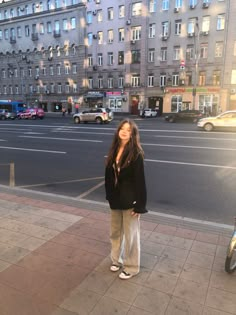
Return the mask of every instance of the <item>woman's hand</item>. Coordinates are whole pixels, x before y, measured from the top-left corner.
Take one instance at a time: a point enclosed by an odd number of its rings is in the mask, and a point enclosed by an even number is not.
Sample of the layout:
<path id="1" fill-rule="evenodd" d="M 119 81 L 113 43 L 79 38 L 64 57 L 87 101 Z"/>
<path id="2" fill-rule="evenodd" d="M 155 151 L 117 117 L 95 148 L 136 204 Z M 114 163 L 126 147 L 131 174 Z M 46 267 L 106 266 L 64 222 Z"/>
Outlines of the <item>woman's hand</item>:
<path id="1" fill-rule="evenodd" d="M 131 216 L 138 217 L 139 219 L 140 215 L 140 214 L 133 211 L 131 212 Z"/>

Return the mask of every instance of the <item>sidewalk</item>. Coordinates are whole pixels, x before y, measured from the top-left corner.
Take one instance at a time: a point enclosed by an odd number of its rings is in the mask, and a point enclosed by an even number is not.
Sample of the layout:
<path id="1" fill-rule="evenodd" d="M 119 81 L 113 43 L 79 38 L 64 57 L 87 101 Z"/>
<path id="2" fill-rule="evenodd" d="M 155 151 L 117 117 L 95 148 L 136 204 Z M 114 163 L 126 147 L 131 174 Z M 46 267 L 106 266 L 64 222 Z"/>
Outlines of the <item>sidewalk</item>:
<path id="1" fill-rule="evenodd" d="M 109 238 L 109 208 L 98 204 L 68 199 L 63 197 L 0 186 L 0 315 L 152 315 L 180 315 L 184 314 L 195 315 L 223 315 L 236 314 L 236 273 L 230 276 L 224 272 L 225 254 L 231 232 L 229 227 L 150 213 L 142 216 L 141 226 L 142 236 L 141 273 L 129 280 L 120 280 L 117 273 L 109 272 L 110 261 L 109 256 L 110 249 Z"/>

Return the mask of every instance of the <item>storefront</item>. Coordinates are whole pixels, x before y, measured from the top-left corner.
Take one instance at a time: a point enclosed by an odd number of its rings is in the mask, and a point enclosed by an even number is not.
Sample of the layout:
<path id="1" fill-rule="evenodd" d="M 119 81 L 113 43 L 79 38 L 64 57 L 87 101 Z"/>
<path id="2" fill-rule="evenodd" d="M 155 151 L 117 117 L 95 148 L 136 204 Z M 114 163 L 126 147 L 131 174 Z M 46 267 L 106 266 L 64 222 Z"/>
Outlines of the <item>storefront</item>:
<path id="1" fill-rule="evenodd" d="M 127 98 L 126 93 L 124 93 L 121 91 L 110 91 L 106 92 L 106 105 L 115 112 L 128 112 L 127 103 Z"/>
<path id="2" fill-rule="evenodd" d="M 84 102 L 87 107 L 94 107 L 96 105 L 104 104 L 104 94 L 103 92 L 95 91 L 90 91 L 86 93 L 88 94 L 84 94 L 83 97 Z"/>
<path id="3" fill-rule="evenodd" d="M 161 96 L 151 96 L 153 97 L 148 97 L 148 108 L 151 108 L 157 110 L 158 114 L 158 116 L 161 116 L 163 112 L 163 97 Z"/>

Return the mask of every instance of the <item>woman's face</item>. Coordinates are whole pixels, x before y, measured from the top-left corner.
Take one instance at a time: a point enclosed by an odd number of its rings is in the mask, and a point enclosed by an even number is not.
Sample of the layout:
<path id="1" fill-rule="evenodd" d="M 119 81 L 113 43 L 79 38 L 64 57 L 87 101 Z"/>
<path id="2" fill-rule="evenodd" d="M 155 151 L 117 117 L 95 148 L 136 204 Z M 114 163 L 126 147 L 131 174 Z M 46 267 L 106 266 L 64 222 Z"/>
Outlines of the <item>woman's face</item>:
<path id="1" fill-rule="evenodd" d="M 130 142 L 129 141 L 131 137 L 131 127 L 129 123 L 124 123 L 120 130 L 119 131 L 118 135 L 120 140 L 124 143 Z"/>

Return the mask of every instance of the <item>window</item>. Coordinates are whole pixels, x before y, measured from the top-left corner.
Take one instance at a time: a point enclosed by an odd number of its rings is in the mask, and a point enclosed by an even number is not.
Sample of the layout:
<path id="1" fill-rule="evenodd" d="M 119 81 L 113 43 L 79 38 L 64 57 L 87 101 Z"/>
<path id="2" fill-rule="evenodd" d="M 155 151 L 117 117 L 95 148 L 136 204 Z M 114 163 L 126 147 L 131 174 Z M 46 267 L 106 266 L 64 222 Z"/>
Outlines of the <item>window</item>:
<path id="1" fill-rule="evenodd" d="M 124 5 L 120 5 L 119 8 L 119 18 L 124 18 L 125 16 L 125 6 Z"/>
<path id="2" fill-rule="evenodd" d="M 148 8 L 150 13 L 156 12 L 157 8 L 157 0 L 149 0 Z"/>
<path id="3" fill-rule="evenodd" d="M 29 67 L 28 70 L 28 76 L 31 77 L 32 77 L 32 68 Z"/>
<path id="4" fill-rule="evenodd" d="M 25 36 L 28 37 L 30 36 L 30 29 L 28 25 L 26 25 L 25 28 Z"/>
<path id="5" fill-rule="evenodd" d="M 132 32 L 131 39 L 134 40 L 140 40 L 141 38 L 141 26 L 135 26 L 137 27 L 132 27 Z"/>
<path id="6" fill-rule="evenodd" d="M 118 64 L 120 65 L 124 64 L 124 51 L 119 51 L 118 54 Z"/>
<path id="7" fill-rule="evenodd" d="M 61 75 L 61 65 L 59 64 L 57 64 L 57 75 Z"/>
<path id="8" fill-rule="evenodd" d="M 94 78 L 90 77 L 88 79 L 88 88 L 91 89 L 93 88 L 93 79 Z"/>
<path id="9" fill-rule="evenodd" d="M 206 43 L 204 43 L 200 45 L 200 58 L 207 58 L 208 56 L 208 44 Z"/>
<path id="10" fill-rule="evenodd" d="M 162 23 L 162 36 L 164 37 L 168 36 L 169 32 L 169 22 L 167 21 L 163 22 Z"/>
<path id="11" fill-rule="evenodd" d="M 98 22 L 102 22 L 103 21 L 103 17 L 102 10 L 97 10 L 97 20 Z"/>
<path id="12" fill-rule="evenodd" d="M 236 84 L 236 70 L 232 70 L 231 75 L 231 84 Z"/>
<path id="13" fill-rule="evenodd" d="M 215 70 L 214 72 L 213 70 L 212 83 L 214 86 L 219 86 L 220 84 L 220 78 L 221 72 L 219 70 Z"/>
<path id="14" fill-rule="evenodd" d="M 118 86 L 119 88 L 123 88 L 124 84 L 124 77 L 123 76 L 119 76 L 118 81 Z"/>
<path id="15" fill-rule="evenodd" d="M 98 39 L 98 43 L 99 45 L 103 44 L 103 33 L 104 32 L 100 31 L 97 33 Z"/>
<path id="16" fill-rule="evenodd" d="M 71 25 L 71 29 L 76 29 L 76 18 L 72 17 L 70 21 L 70 25 L 71 23 L 70 27 Z"/>
<path id="17" fill-rule="evenodd" d="M 172 86 L 178 86 L 179 84 L 179 74 L 178 73 L 174 73 L 173 75 L 172 73 Z"/>
<path id="18" fill-rule="evenodd" d="M 74 63 L 72 65 L 72 72 L 73 74 L 77 74 L 77 65 L 78 64 Z"/>
<path id="19" fill-rule="evenodd" d="M 56 20 L 54 25 L 55 27 L 55 32 L 58 34 L 60 34 L 60 22 L 57 20 Z"/>
<path id="20" fill-rule="evenodd" d="M 119 28 L 118 31 L 119 42 L 123 42 L 125 38 L 124 32 L 124 28 Z"/>
<path id="21" fill-rule="evenodd" d="M 41 23 L 39 25 L 39 32 L 40 34 L 44 34 L 44 25 L 45 24 Z"/>
<path id="22" fill-rule="evenodd" d="M 68 31 L 68 20 L 67 19 L 63 19 L 63 29 L 64 31 Z"/>
<path id="23" fill-rule="evenodd" d="M 131 76 L 131 83 L 132 87 L 139 87 L 140 85 L 140 75 L 136 74 L 135 74 Z"/>
<path id="24" fill-rule="evenodd" d="M 57 87 L 57 91 L 58 93 L 62 93 L 62 87 L 61 83 L 58 83 Z"/>
<path id="25" fill-rule="evenodd" d="M 88 11 L 87 14 L 87 24 L 91 24 L 92 22 L 92 18 L 93 14 L 92 16 L 92 11 Z"/>
<path id="26" fill-rule="evenodd" d="M 49 20 L 49 22 L 47 22 L 47 33 L 51 33 L 52 31 L 52 24 Z"/>
<path id="27" fill-rule="evenodd" d="M 89 67 L 93 66 L 93 58 L 91 54 L 89 54 L 88 57 L 88 65 Z"/>
<path id="28" fill-rule="evenodd" d="M 148 82 L 147 83 L 148 87 L 153 87 L 154 85 L 154 75 L 152 74 L 150 75 L 148 75 Z"/>
<path id="29" fill-rule="evenodd" d="M 49 73 L 51 76 L 54 75 L 54 69 L 52 65 L 50 65 L 49 69 Z"/>
<path id="30" fill-rule="evenodd" d="M 224 30 L 225 26 L 225 15 L 223 14 L 221 14 L 217 16 L 217 30 Z"/>
<path id="31" fill-rule="evenodd" d="M 162 0 L 162 10 L 168 10 L 169 8 L 169 0 Z"/>
<path id="32" fill-rule="evenodd" d="M 216 42 L 215 49 L 215 57 L 222 57 L 223 53 L 223 42 Z"/>
<path id="33" fill-rule="evenodd" d="M 69 74 L 70 67 L 69 64 L 65 64 L 65 74 Z"/>
<path id="34" fill-rule="evenodd" d="M 3 38 L 3 33 L 1 29 L 0 31 L 0 40 L 4 39 Z"/>
<path id="35" fill-rule="evenodd" d="M 44 65 L 42 69 L 42 73 L 45 77 L 46 75 L 46 67 Z"/>
<path id="36" fill-rule="evenodd" d="M 173 60 L 180 60 L 180 46 L 174 46 L 173 56 Z"/>
<path id="37" fill-rule="evenodd" d="M 149 38 L 154 38 L 155 36 L 155 30 L 156 24 L 154 23 L 150 24 L 149 25 Z"/>
<path id="38" fill-rule="evenodd" d="M 22 37 L 22 33 L 21 28 L 19 25 L 17 28 L 17 36 L 18 38 Z"/>
<path id="39" fill-rule="evenodd" d="M 103 64 L 103 54 L 102 53 L 98 53 L 98 55 L 97 62 L 98 66 L 102 66 Z"/>
<path id="40" fill-rule="evenodd" d="M 171 112 L 177 112 L 181 110 L 182 106 L 182 96 L 180 95 L 176 95 L 172 97 L 171 100 Z"/>
<path id="41" fill-rule="evenodd" d="M 114 38 L 114 34 L 113 30 L 108 30 L 108 43 L 113 43 Z"/>
<path id="42" fill-rule="evenodd" d="M 162 47 L 161 50 L 161 61 L 167 61 L 167 48 L 166 47 Z"/>
<path id="43" fill-rule="evenodd" d="M 205 86 L 206 84 L 206 75 L 205 71 L 200 71 L 199 74 L 198 84 L 201 86 Z"/>
<path id="44" fill-rule="evenodd" d="M 192 60 L 194 57 L 194 46 L 192 45 L 188 45 L 186 51 L 186 60 Z"/>
<path id="45" fill-rule="evenodd" d="M 204 16 L 202 20 L 202 32 L 208 32 L 210 29 L 210 17 L 208 16 Z"/>
<path id="46" fill-rule="evenodd" d="M 60 6 L 60 0 L 55 0 L 55 8 L 59 8 Z"/>
<path id="47" fill-rule="evenodd" d="M 103 88 L 103 79 L 104 78 L 100 77 L 98 79 L 98 88 Z"/>
<path id="48" fill-rule="evenodd" d="M 114 18 L 114 9 L 115 8 L 111 7 L 109 8 L 108 9 L 108 20 L 113 20 Z"/>
<path id="49" fill-rule="evenodd" d="M 114 78 L 110 77 L 108 79 L 108 88 L 113 88 L 113 79 Z"/>
<path id="50" fill-rule="evenodd" d="M 190 6 L 194 8 L 197 4 L 197 0 L 189 0 L 189 6 Z"/>
<path id="51" fill-rule="evenodd" d="M 136 63 L 140 63 L 141 53 L 140 55 L 140 50 L 132 50 L 131 53 L 131 62 L 132 64 Z"/>
<path id="52" fill-rule="evenodd" d="M 175 0 L 175 8 L 181 8 L 183 4 L 183 0 Z"/>
<path id="53" fill-rule="evenodd" d="M 148 51 L 148 62 L 154 62 L 155 56 L 155 49 L 154 48 L 150 48 Z"/>
<path id="54" fill-rule="evenodd" d="M 175 35 L 180 35 L 181 33 L 181 27 L 182 21 L 180 20 L 176 20 L 175 23 Z"/>
<path id="55" fill-rule="evenodd" d="M 113 65 L 114 63 L 114 59 L 113 52 L 108 52 L 108 65 Z"/>
<path id="56" fill-rule="evenodd" d="M 137 3 L 133 3 L 132 6 L 132 16 L 138 16 L 142 15 L 142 2 L 135 2 Z"/>
<path id="57" fill-rule="evenodd" d="M 188 22 L 187 29 L 188 34 L 194 34 L 195 32 L 195 31 L 197 20 L 195 17 L 194 19 L 190 19 Z"/>
<path id="58" fill-rule="evenodd" d="M 78 89 L 77 87 L 77 83 L 74 82 L 72 88 L 73 88 L 73 92 L 76 93 L 77 93 Z"/>
<path id="59" fill-rule="evenodd" d="M 91 46 L 92 44 L 93 34 L 92 33 L 88 33 L 87 35 L 88 41 L 88 45 Z"/>
<path id="60" fill-rule="evenodd" d="M 65 93 L 70 93 L 70 84 L 67 82 L 65 85 Z"/>

